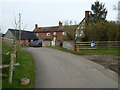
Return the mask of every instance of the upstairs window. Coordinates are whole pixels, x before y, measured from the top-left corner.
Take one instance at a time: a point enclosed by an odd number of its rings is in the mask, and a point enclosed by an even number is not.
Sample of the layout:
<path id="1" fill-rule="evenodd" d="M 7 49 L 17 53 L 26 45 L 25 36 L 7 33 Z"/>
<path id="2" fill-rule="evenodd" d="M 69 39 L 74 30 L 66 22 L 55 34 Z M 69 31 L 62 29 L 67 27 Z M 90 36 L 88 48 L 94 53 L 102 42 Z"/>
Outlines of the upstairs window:
<path id="1" fill-rule="evenodd" d="M 46 36 L 50 36 L 52 34 L 48 33 L 47 32 Z"/>
<path id="2" fill-rule="evenodd" d="M 56 35 L 56 32 L 54 32 L 53 35 Z"/>
<path id="3" fill-rule="evenodd" d="M 64 35 L 66 35 L 66 32 L 61 33 Z"/>
<path id="4" fill-rule="evenodd" d="M 36 34 L 37 38 L 39 36 L 37 32 Z"/>

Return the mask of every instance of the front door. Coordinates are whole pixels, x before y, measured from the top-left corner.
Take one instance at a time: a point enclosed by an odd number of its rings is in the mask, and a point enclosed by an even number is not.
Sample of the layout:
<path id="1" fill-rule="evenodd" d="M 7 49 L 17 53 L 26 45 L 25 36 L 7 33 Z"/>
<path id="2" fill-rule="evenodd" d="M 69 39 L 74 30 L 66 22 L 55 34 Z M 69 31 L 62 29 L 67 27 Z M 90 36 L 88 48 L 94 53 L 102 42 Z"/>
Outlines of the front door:
<path id="1" fill-rule="evenodd" d="M 51 41 L 51 45 L 54 46 L 56 45 L 56 37 L 53 37 L 53 41 Z"/>

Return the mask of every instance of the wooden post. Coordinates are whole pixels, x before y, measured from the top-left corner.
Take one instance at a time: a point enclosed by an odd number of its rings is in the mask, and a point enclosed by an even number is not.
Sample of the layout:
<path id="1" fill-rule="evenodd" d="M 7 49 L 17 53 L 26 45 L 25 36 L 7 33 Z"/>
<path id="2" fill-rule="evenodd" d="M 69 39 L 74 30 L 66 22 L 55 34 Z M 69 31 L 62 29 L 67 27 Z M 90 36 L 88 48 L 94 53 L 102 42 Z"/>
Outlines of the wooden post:
<path id="1" fill-rule="evenodd" d="M 79 44 L 78 46 L 77 44 L 76 51 L 78 51 L 79 53 L 80 49 Z"/>
<path id="2" fill-rule="evenodd" d="M 13 61 L 14 57 L 12 53 L 11 56 L 9 71 L 9 82 L 11 85 L 12 81 L 13 71 L 14 59 Z"/>
<path id="3" fill-rule="evenodd" d="M 15 64 L 16 62 L 16 48 L 13 52 L 13 58 Z"/>
<path id="4" fill-rule="evenodd" d="M 78 52 L 80 51 L 80 46 L 79 45 L 75 45 L 75 51 L 79 51 Z"/>

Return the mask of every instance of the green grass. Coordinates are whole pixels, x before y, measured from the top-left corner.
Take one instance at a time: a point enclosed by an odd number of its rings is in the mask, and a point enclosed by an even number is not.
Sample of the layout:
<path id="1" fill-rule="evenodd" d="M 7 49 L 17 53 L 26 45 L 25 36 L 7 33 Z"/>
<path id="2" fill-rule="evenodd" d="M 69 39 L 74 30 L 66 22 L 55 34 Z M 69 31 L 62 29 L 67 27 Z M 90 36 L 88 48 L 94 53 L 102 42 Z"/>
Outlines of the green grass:
<path id="1" fill-rule="evenodd" d="M 0 78 L 0 90 L 2 89 L 2 78 Z"/>
<path id="2" fill-rule="evenodd" d="M 108 55 L 110 55 L 108 54 L 113 55 L 118 55 L 118 50 L 116 49 L 103 49 L 89 50 L 80 50 L 79 52 L 71 50 L 65 49 L 59 46 L 53 46 L 48 48 L 52 48 L 57 49 L 62 51 L 71 53 L 76 54 L 84 54 L 91 55 L 102 54 L 105 55 L 103 54 Z"/>
<path id="3" fill-rule="evenodd" d="M 32 88 L 32 87 L 34 83 L 34 76 L 35 66 L 33 57 L 31 56 L 32 55 L 25 51 L 20 51 L 19 56 L 17 58 L 17 63 L 20 63 L 20 66 L 17 66 L 14 71 L 13 79 L 13 83 L 10 85 L 8 82 L 8 78 L 3 78 L 2 84 L 3 88 Z M 26 77 L 30 79 L 30 84 L 29 84 L 26 86 L 21 85 L 20 83 L 20 79 L 25 78 Z"/>
<path id="4" fill-rule="evenodd" d="M 33 58 L 31 54 L 23 50 L 20 50 L 18 54 L 16 62 L 21 64 L 20 65 L 20 66 L 15 67 L 13 75 L 13 80 L 12 84 L 9 84 L 8 82 L 8 78 L 2 78 L 2 86 L 3 90 L 5 88 L 32 88 L 32 87 L 34 83 L 35 69 L 34 59 Z M 25 78 L 26 77 L 30 79 L 30 83 L 27 85 L 26 86 L 22 85 L 21 84 L 20 79 Z M 7 69 L 3 69 L 3 73 L 4 73 L 8 74 L 9 68 L 5 68 Z M 9 57 L 5 58 L 3 58 L 4 61 L 5 59 L 8 64 L 9 58 Z M 6 47 L 5 45 L 4 49 Z M 9 48 L 8 45 L 7 47 Z M 5 61 L 4 62 L 5 64 Z"/>
<path id="5" fill-rule="evenodd" d="M 12 52 L 13 50 L 13 46 L 11 45 L 9 45 L 3 42 L 2 45 L 2 64 L 8 64 L 10 61 L 10 54 L 8 55 L 5 54 L 8 52 Z"/>
<path id="6" fill-rule="evenodd" d="M 118 50 L 116 49 L 110 49 L 112 50 L 106 49 L 107 50 L 103 49 L 100 49 L 96 50 L 81 50 L 80 53 L 88 54 L 92 55 L 96 54 L 94 55 L 99 54 L 104 54 L 102 55 L 106 54 L 105 55 L 111 54 L 109 55 L 118 55 Z"/>

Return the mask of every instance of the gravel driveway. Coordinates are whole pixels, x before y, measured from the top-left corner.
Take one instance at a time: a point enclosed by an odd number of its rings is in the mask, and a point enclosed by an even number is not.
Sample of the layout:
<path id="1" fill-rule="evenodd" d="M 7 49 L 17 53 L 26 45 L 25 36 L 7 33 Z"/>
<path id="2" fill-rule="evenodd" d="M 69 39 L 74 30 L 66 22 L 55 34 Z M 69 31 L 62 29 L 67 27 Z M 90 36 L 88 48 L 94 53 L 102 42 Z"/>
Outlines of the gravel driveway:
<path id="1" fill-rule="evenodd" d="M 79 56 L 68 53 L 53 49 L 44 47 L 40 48 L 28 48 L 24 49 L 26 50 L 32 54 L 35 59 L 36 66 L 36 70 L 35 83 L 34 88 L 117 88 L 118 86 L 118 79 L 116 74 L 112 72 L 107 70 L 102 66 L 91 61 L 81 56 Z"/>

